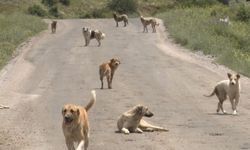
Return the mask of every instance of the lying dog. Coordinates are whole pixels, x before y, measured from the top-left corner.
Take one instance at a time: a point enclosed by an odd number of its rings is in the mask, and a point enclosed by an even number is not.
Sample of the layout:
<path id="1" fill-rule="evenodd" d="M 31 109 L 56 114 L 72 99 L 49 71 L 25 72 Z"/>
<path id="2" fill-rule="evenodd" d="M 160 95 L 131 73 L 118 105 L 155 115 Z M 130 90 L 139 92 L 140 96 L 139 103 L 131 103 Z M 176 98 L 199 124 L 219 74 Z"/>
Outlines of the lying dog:
<path id="1" fill-rule="evenodd" d="M 117 122 L 117 126 L 119 131 L 125 134 L 129 134 L 131 132 L 143 133 L 143 131 L 168 131 L 168 130 L 162 127 L 155 126 L 148 123 L 145 120 L 141 119 L 145 116 L 146 117 L 152 117 L 153 115 L 153 113 L 148 110 L 148 108 L 142 105 L 137 105 L 130 110 L 122 114 L 119 118 Z"/>
<path id="2" fill-rule="evenodd" d="M 116 23 L 116 27 L 118 27 L 118 22 L 124 21 L 122 22 L 124 22 L 124 26 L 125 28 L 128 23 L 128 16 L 126 14 L 118 15 L 114 12 L 113 15 L 114 19 Z"/>
<path id="3" fill-rule="evenodd" d="M 89 126 L 87 113 L 89 109 L 93 106 L 96 100 L 96 95 L 95 91 L 91 91 L 92 96 L 90 102 L 84 107 L 72 104 L 70 104 L 64 105 L 64 106 L 62 110 L 63 120 L 62 127 L 66 142 L 66 143 L 68 150 L 75 150 L 74 146 L 74 142 L 79 144 L 78 145 L 77 150 L 81 150 L 82 148 L 82 146 L 84 146 L 84 150 L 87 150 L 89 142 Z"/>
<path id="4" fill-rule="evenodd" d="M 85 46 L 88 46 L 90 42 L 91 39 L 96 39 L 98 42 L 98 46 L 102 45 L 101 44 L 101 40 L 103 40 L 105 36 L 105 34 L 98 30 L 90 30 L 89 28 L 83 27 L 82 31 L 83 33 L 83 35 L 85 39 Z"/>
<path id="5" fill-rule="evenodd" d="M 101 89 L 103 89 L 103 78 L 105 77 L 107 78 L 108 88 L 111 89 L 112 87 L 112 82 L 114 74 L 116 70 L 120 64 L 121 63 L 119 59 L 117 58 L 113 58 L 109 61 L 111 62 L 101 64 L 99 67 L 99 72 L 101 83 Z"/>
<path id="6" fill-rule="evenodd" d="M 155 18 L 147 18 L 147 19 L 142 16 L 140 16 L 140 19 L 143 26 L 143 32 L 148 32 L 147 26 L 151 24 L 152 29 L 153 31 L 151 32 L 156 32 L 156 26 L 159 26 L 159 22 L 158 24 Z"/>
<path id="7" fill-rule="evenodd" d="M 203 96 L 210 97 L 216 94 L 216 95 L 219 100 L 217 110 L 217 114 L 220 110 L 224 113 L 226 113 L 226 112 L 223 108 L 223 102 L 224 102 L 228 96 L 231 103 L 234 116 L 236 113 L 237 115 L 237 110 L 236 108 L 239 102 L 240 92 L 240 81 L 239 83 L 240 76 L 239 74 L 235 75 L 228 73 L 228 80 L 225 80 L 218 82 L 213 91 L 210 95 L 205 95 Z"/>
<path id="8" fill-rule="evenodd" d="M 57 21 L 52 21 L 51 25 L 51 29 L 52 33 L 56 33 L 57 23 Z"/>

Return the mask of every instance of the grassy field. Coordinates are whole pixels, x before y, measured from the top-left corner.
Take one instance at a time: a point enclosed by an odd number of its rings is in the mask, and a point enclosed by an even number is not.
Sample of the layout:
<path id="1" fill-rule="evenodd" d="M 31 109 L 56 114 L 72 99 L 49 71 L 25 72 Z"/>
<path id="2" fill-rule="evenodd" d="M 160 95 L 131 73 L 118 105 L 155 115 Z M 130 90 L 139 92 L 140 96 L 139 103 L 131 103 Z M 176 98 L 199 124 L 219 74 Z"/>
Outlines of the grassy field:
<path id="1" fill-rule="evenodd" d="M 250 25 L 249 21 L 244 22 L 239 20 L 239 15 L 238 11 L 243 7 L 236 4 L 228 7 L 220 5 L 212 6 L 204 8 L 193 7 L 182 9 L 172 9 L 163 13 L 157 15 L 158 17 L 163 19 L 172 38 L 178 43 L 186 47 L 195 51 L 201 51 L 205 54 L 207 54 L 215 56 L 217 61 L 218 62 L 227 66 L 232 69 L 245 75 L 250 76 Z M 219 18 L 222 18 L 229 15 L 230 19 L 230 25 L 226 24 L 219 21 Z"/>
<path id="2" fill-rule="evenodd" d="M 2 68 L 7 62 L 11 57 L 14 51 L 18 45 L 26 40 L 27 38 L 32 36 L 38 33 L 46 28 L 47 26 L 42 20 L 36 17 L 20 13 L 2 14 L 4 13 L 0 14 L 0 68 Z"/>

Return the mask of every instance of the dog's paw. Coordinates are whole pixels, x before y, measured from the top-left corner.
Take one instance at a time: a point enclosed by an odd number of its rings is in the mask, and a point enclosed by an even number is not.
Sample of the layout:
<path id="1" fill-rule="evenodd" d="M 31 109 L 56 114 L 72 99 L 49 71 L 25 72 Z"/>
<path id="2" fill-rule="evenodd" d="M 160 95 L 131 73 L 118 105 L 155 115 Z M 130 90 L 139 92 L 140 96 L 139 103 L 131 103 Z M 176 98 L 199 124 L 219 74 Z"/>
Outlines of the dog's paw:
<path id="1" fill-rule="evenodd" d="M 233 112 L 233 115 L 237 115 L 237 111 L 235 109 Z"/>

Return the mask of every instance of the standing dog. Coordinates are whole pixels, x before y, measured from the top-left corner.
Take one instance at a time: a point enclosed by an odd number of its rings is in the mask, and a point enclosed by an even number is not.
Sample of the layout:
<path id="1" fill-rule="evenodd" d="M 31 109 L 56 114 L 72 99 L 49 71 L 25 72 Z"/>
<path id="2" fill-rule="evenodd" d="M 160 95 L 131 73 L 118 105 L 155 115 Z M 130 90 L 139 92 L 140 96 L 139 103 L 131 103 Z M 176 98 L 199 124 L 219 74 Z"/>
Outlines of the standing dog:
<path id="1" fill-rule="evenodd" d="M 210 97 L 216 94 L 216 95 L 219 100 L 217 110 L 217 114 L 220 110 L 224 113 L 226 113 L 226 112 L 223 108 L 223 103 L 229 96 L 229 100 L 230 100 L 234 116 L 236 113 L 237 115 L 237 110 L 236 108 L 239 102 L 240 92 L 240 83 L 239 78 L 240 80 L 240 76 L 239 74 L 235 75 L 228 73 L 228 80 L 225 80 L 218 82 L 213 91 L 210 95 L 205 95 L 203 96 Z"/>
<path id="2" fill-rule="evenodd" d="M 63 120 L 62 127 L 66 142 L 66 143 L 68 150 L 75 150 L 74 146 L 74 142 L 78 143 L 78 145 L 77 150 L 81 150 L 83 145 L 84 145 L 84 150 L 87 150 L 89 142 L 89 128 L 88 117 L 87 113 L 89 109 L 93 106 L 96 100 L 96 95 L 95 91 L 91 91 L 92 96 L 90 102 L 84 107 L 72 104 L 70 104 L 64 105 L 63 109 L 62 110 Z"/>
<path id="3" fill-rule="evenodd" d="M 141 119 L 145 116 L 146 117 L 152 117 L 153 115 L 153 113 L 148 110 L 148 108 L 142 105 L 137 105 L 130 110 L 122 114 L 119 118 L 117 122 L 117 126 L 119 131 L 125 134 L 129 134 L 131 132 L 143 133 L 143 131 L 168 131 L 168 130 L 162 127 L 155 126 L 148 123 L 145 120 Z"/>
<path id="4" fill-rule="evenodd" d="M 57 23 L 57 21 L 52 21 L 51 25 L 51 29 L 52 33 L 56 33 Z"/>
<path id="5" fill-rule="evenodd" d="M 147 18 L 147 19 L 142 16 L 140 16 L 140 19 L 143 26 L 143 32 L 148 32 L 147 26 L 151 24 L 152 29 L 153 31 L 151 32 L 156 32 L 156 26 L 159 26 L 159 22 L 158 24 L 155 18 Z"/>
<path id="6" fill-rule="evenodd" d="M 111 89 L 112 87 L 112 82 L 114 74 L 116 70 L 120 64 L 121 63 L 119 59 L 117 58 L 113 58 L 109 61 L 111 62 L 101 64 L 99 67 L 99 72 L 101 83 L 101 89 L 103 89 L 103 78 L 105 77 L 107 78 L 108 88 Z"/>
<path id="7" fill-rule="evenodd" d="M 125 28 L 128 23 L 128 16 L 126 14 L 118 15 L 114 12 L 113 15 L 114 19 L 116 23 L 116 27 L 118 27 L 118 22 L 124 21 L 122 22 L 124 22 L 124 26 Z"/>
<path id="8" fill-rule="evenodd" d="M 90 42 L 91 39 L 96 39 L 98 42 L 98 46 L 102 45 L 101 44 L 101 40 L 103 40 L 105 36 L 105 34 L 98 30 L 90 30 L 89 28 L 83 27 L 82 32 L 85 39 L 85 46 L 88 46 Z"/>

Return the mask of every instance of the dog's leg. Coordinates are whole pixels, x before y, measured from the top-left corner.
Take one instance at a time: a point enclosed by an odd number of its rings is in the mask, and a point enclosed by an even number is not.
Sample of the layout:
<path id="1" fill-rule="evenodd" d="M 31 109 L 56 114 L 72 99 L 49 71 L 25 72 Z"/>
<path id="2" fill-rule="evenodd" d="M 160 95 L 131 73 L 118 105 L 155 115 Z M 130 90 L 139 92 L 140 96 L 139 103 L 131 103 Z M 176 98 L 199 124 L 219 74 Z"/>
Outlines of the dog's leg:
<path id="1" fill-rule="evenodd" d="M 89 143 L 89 135 L 87 135 L 84 143 L 84 150 L 87 150 Z"/>
<path id="2" fill-rule="evenodd" d="M 124 128 L 123 127 L 121 131 L 123 132 L 121 133 L 128 134 L 130 133 L 128 129 Z"/>
<path id="3" fill-rule="evenodd" d="M 229 97 L 231 104 L 233 112 L 233 115 L 236 115 L 238 113 L 236 111 L 234 99 L 231 97 Z"/>
<path id="4" fill-rule="evenodd" d="M 97 39 L 98 43 L 98 46 L 102 45 L 101 44 L 100 39 Z"/>
<path id="5" fill-rule="evenodd" d="M 108 88 L 111 89 L 112 89 L 111 80 L 111 75 L 108 75 L 107 78 Z"/>
<path id="6" fill-rule="evenodd" d="M 66 139 L 66 143 L 68 150 L 75 150 L 73 141 L 72 141 L 68 139 Z"/>
<path id="7" fill-rule="evenodd" d="M 82 150 L 82 148 L 85 143 L 83 140 L 78 144 L 78 145 L 76 150 Z"/>
<path id="8" fill-rule="evenodd" d="M 239 101 L 239 96 L 237 97 L 236 95 L 235 102 L 235 110 L 237 114 L 237 108 Z"/>
<path id="9" fill-rule="evenodd" d="M 116 27 L 118 27 L 118 21 L 116 21 Z"/>
<path id="10" fill-rule="evenodd" d="M 219 100 L 216 112 L 219 113 L 221 106 L 221 104 Z"/>
<path id="11" fill-rule="evenodd" d="M 124 20 L 124 27 L 126 27 L 126 20 Z"/>
<path id="12" fill-rule="evenodd" d="M 137 133 L 143 133 L 143 132 L 140 128 L 136 128 L 135 131 Z"/>

